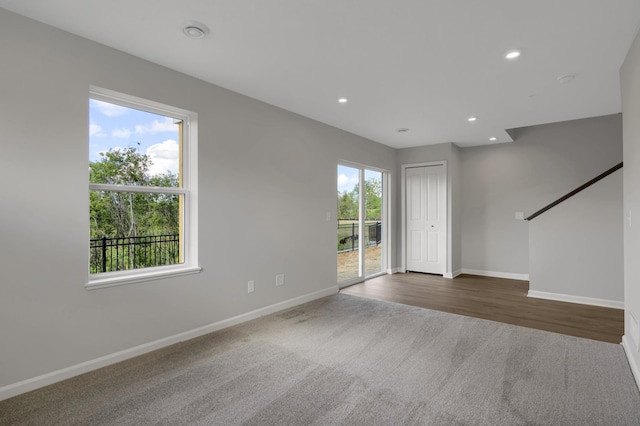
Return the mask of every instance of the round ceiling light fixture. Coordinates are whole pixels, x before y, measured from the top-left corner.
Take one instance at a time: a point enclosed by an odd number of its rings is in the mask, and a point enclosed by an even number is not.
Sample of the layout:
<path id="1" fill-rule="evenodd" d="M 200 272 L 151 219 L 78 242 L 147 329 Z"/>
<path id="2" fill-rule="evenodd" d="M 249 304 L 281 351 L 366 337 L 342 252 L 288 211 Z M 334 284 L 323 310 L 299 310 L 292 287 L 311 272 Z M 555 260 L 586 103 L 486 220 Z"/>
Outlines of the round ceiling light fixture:
<path id="1" fill-rule="evenodd" d="M 489 140 L 491 141 L 495 141 L 498 139 L 495 137 L 490 137 Z"/>
<path id="2" fill-rule="evenodd" d="M 475 116 L 472 116 L 468 118 L 467 121 L 472 122 L 478 121 L 476 120 L 479 119 Z"/>
<path id="3" fill-rule="evenodd" d="M 207 26 L 201 23 L 194 21 L 187 21 L 183 26 L 182 30 L 185 35 L 190 38 L 197 39 L 201 39 L 205 38 L 208 34 L 209 30 Z"/>
<path id="4" fill-rule="evenodd" d="M 345 97 L 341 97 L 338 99 L 338 103 L 344 104 L 348 102 L 348 99 Z"/>
<path id="5" fill-rule="evenodd" d="M 520 49 L 514 49 L 505 53 L 505 58 L 509 60 L 513 60 L 521 56 L 522 52 Z"/>

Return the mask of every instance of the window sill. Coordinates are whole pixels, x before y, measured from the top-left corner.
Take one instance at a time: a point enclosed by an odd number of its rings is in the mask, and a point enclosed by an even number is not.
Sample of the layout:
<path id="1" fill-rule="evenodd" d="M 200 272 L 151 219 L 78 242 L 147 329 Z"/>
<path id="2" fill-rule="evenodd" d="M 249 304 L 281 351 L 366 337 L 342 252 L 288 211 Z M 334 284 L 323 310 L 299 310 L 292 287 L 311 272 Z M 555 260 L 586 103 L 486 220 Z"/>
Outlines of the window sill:
<path id="1" fill-rule="evenodd" d="M 194 274 L 201 272 L 202 267 L 181 266 L 180 267 L 156 268 L 152 271 L 128 271 L 100 274 L 100 277 L 90 278 L 85 285 L 85 290 L 92 290 L 116 286 L 132 284 L 142 282 Z"/>

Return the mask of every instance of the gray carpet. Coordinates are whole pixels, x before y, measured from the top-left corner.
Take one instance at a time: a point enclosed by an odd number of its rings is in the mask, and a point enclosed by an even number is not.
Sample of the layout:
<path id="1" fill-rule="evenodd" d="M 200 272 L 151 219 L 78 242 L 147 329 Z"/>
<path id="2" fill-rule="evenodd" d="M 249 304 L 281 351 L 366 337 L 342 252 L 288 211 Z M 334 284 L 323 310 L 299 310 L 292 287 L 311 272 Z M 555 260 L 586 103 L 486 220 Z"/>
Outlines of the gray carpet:
<path id="1" fill-rule="evenodd" d="M 339 294 L 183 343 L 1 402 L 0 424 L 61 424 L 108 425 L 182 424 L 202 425 L 640 425 L 640 396 L 621 346 L 401 305 Z"/>

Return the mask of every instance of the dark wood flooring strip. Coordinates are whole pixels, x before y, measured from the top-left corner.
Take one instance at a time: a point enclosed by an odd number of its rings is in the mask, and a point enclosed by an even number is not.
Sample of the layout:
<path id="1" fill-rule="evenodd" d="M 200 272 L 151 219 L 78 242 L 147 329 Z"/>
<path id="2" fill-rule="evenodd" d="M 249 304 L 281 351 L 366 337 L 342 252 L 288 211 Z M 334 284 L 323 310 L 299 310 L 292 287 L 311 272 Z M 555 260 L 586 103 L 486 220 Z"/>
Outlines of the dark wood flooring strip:
<path id="1" fill-rule="evenodd" d="M 453 279 L 446 279 L 440 276 L 414 273 L 381 276 L 341 290 L 343 293 L 383 300 L 516 325 L 612 343 L 620 343 L 624 332 L 624 310 L 532 298 L 527 297 L 529 285 L 526 281 L 513 280 L 469 275 L 461 275 Z"/>

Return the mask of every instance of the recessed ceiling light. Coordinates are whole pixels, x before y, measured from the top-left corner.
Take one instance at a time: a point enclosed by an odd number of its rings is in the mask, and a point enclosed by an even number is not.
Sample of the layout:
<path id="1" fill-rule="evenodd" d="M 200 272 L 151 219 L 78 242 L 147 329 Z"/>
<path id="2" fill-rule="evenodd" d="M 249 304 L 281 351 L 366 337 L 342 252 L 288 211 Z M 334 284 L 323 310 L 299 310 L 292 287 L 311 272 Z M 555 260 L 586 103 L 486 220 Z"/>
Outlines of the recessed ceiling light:
<path id="1" fill-rule="evenodd" d="M 507 52 L 506 51 L 505 58 L 511 60 L 518 58 L 521 55 L 522 51 L 518 49 L 514 49 Z"/>
<path id="2" fill-rule="evenodd" d="M 205 38 L 209 34 L 209 30 L 207 26 L 201 23 L 194 21 L 189 21 L 184 24 L 182 31 L 188 38 L 199 39 Z"/>
<path id="3" fill-rule="evenodd" d="M 342 97 L 338 99 L 338 102 L 343 104 L 348 102 L 348 99 L 346 97 Z"/>
<path id="4" fill-rule="evenodd" d="M 495 141 L 498 139 L 495 137 L 490 137 L 489 140 L 491 141 Z"/>
<path id="5" fill-rule="evenodd" d="M 398 131 L 396 132 L 401 133 L 408 132 L 409 130 L 409 128 L 400 128 L 396 130 Z"/>
<path id="6" fill-rule="evenodd" d="M 477 117 L 475 116 L 471 116 L 473 117 L 469 117 L 467 120 L 470 122 L 474 122 L 477 121 Z"/>

